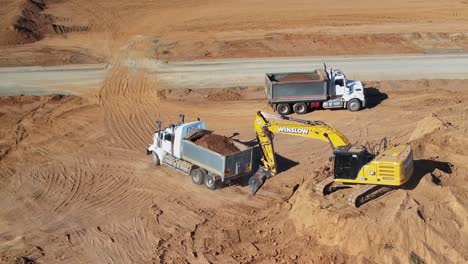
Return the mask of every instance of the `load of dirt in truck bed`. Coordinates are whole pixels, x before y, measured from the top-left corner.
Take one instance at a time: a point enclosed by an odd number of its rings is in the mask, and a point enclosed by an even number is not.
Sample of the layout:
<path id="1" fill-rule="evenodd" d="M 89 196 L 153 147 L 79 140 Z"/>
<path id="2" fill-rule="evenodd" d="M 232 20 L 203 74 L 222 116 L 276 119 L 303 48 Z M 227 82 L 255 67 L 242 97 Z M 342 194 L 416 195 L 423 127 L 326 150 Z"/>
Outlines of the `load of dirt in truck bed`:
<path id="1" fill-rule="evenodd" d="M 292 73 L 281 76 L 273 76 L 277 79 L 275 80 L 281 82 L 293 81 L 297 81 L 318 80 L 324 80 L 326 75 L 325 74 L 322 68 L 317 70 L 312 71 L 314 72 L 300 73 Z"/>
<path id="2" fill-rule="evenodd" d="M 198 145 L 209 149 L 223 155 L 229 155 L 240 151 L 234 144 L 232 140 L 232 139 L 226 137 L 221 135 L 213 134 L 207 134 L 193 142 Z"/>

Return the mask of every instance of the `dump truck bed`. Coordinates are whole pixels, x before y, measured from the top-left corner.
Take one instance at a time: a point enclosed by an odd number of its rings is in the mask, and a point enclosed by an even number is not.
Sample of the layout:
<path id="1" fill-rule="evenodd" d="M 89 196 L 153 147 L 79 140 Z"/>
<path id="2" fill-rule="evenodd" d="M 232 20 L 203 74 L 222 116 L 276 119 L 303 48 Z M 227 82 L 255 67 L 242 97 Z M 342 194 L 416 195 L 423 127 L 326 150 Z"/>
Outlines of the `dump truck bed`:
<path id="1" fill-rule="evenodd" d="M 181 147 L 182 159 L 183 159 L 201 167 L 216 175 L 220 176 L 222 181 L 229 179 L 236 178 L 251 172 L 252 168 L 253 149 L 245 145 L 235 141 L 232 142 L 240 151 L 226 155 L 221 154 L 196 144 L 189 139 L 184 139 L 181 143 Z"/>
<path id="2" fill-rule="evenodd" d="M 265 79 L 265 91 L 270 103 L 288 102 L 313 100 L 327 100 L 329 82 L 323 72 L 324 71 L 317 70 L 310 72 L 277 73 L 267 73 Z"/>

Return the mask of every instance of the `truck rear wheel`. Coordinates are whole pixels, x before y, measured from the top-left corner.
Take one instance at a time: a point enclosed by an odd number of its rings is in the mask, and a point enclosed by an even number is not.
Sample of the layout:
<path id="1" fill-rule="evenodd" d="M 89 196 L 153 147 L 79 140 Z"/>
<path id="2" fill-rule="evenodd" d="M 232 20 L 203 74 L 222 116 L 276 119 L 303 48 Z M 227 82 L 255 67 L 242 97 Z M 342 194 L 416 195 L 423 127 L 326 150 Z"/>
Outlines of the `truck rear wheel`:
<path id="1" fill-rule="evenodd" d="M 160 161 L 160 160 L 157 154 L 155 153 L 157 152 L 152 151 L 152 161 L 155 166 L 156 164 L 156 166 L 161 164 Z"/>
<path id="2" fill-rule="evenodd" d="M 211 190 L 215 190 L 216 188 L 216 181 L 214 177 L 209 175 L 205 176 L 204 182 L 206 187 Z"/>
<path id="3" fill-rule="evenodd" d="M 351 99 L 347 104 L 347 106 L 348 110 L 354 112 L 354 111 L 358 111 L 360 110 L 362 105 L 361 104 L 360 100 L 358 99 Z"/>
<path id="4" fill-rule="evenodd" d="M 204 181 L 206 176 L 204 171 L 202 169 L 198 168 L 191 171 L 190 174 L 192 178 L 192 182 L 195 184 L 199 185 L 203 184 Z"/>
<path id="5" fill-rule="evenodd" d="M 297 103 L 293 105 L 293 111 L 297 114 L 306 114 L 308 112 L 308 108 L 306 104 L 304 103 Z"/>
<path id="6" fill-rule="evenodd" d="M 291 113 L 291 106 L 288 104 L 278 104 L 276 109 L 279 114 L 282 115 L 287 115 Z"/>

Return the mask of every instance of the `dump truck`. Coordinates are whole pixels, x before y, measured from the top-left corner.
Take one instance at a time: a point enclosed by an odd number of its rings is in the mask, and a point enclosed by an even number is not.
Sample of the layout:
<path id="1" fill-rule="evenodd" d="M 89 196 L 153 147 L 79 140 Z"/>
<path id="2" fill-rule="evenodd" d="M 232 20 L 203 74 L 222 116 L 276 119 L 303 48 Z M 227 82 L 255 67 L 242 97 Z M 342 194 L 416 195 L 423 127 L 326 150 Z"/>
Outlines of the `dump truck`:
<path id="1" fill-rule="evenodd" d="M 365 107 L 365 102 L 364 89 L 361 82 L 347 79 L 345 74 L 340 69 L 328 71 L 325 64 L 323 69 L 319 69 L 309 72 L 271 73 L 266 73 L 265 80 L 265 90 L 270 106 L 281 115 L 287 115 L 293 112 L 297 114 L 304 114 L 311 110 L 323 108 L 325 109 L 338 108 L 346 108 L 351 111 L 357 111 Z"/>
<path id="2" fill-rule="evenodd" d="M 191 176 L 193 183 L 200 185 L 204 184 L 209 189 L 213 190 L 217 188 L 219 182 L 227 183 L 232 180 L 249 174 L 252 170 L 253 149 L 237 141 L 221 136 L 223 139 L 222 143 L 227 144 L 231 149 L 229 153 L 219 153 L 209 148 L 197 144 L 197 140 L 213 133 L 212 131 L 206 129 L 205 123 L 199 120 L 185 123 L 185 115 L 180 115 L 182 121 L 177 124 L 171 124 L 166 129 L 161 129 L 162 123 L 159 119 L 156 123 L 158 128 L 153 137 L 153 143 L 148 146 L 146 154 L 151 155 L 154 165 L 165 165 Z"/>

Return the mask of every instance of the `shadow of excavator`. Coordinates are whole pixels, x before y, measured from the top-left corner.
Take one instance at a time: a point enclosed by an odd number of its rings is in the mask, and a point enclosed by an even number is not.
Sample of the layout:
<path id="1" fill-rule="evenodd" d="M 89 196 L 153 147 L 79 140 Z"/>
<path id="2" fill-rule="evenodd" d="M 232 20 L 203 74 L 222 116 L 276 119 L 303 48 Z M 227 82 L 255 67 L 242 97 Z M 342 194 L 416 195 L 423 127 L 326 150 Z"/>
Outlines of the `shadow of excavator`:
<path id="1" fill-rule="evenodd" d="M 439 170 L 447 174 L 451 174 L 453 165 L 451 163 L 431 160 L 421 159 L 423 160 L 414 160 L 414 171 L 412 177 L 402 188 L 408 190 L 412 190 L 416 188 L 419 184 L 421 180 L 425 175 L 430 174 L 432 182 L 437 185 L 442 185 L 442 182 L 440 178 L 433 173 L 437 170 Z"/>

